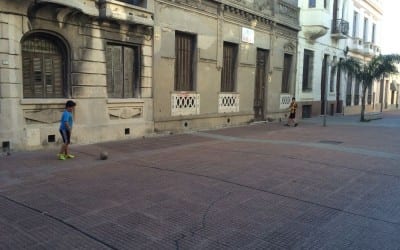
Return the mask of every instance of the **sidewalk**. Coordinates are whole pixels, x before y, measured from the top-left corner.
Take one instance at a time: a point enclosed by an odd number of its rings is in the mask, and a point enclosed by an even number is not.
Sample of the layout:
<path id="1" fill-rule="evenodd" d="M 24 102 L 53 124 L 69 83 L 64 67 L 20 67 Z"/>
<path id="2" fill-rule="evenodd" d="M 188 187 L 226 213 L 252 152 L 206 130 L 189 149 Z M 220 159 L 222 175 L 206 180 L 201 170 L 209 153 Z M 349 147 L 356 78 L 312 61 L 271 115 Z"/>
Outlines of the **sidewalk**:
<path id="1" fill-rule="evenodd" d="M 356 122 L 359 116 L 327 117 L 327 126 L 323 127 L 321 117 L 300 121 L 299 127 L 286 127 L 278 123 L 261 123 L 239 127 L 89 145 L 72 145 L 71 150 L 78 158 L 64 161 L 57 160 L 55 150 L 43 150 L 28 152 L 18 152 L 0 158 L 0 249 L 311 249 L 397 249 L 400 245 L 400 194 L 399 142 L 400 112 L 384 113 L 384 119 L 363 123 Z M 101 150 L 109 153 L 109 160 L 98 160 Z"/>

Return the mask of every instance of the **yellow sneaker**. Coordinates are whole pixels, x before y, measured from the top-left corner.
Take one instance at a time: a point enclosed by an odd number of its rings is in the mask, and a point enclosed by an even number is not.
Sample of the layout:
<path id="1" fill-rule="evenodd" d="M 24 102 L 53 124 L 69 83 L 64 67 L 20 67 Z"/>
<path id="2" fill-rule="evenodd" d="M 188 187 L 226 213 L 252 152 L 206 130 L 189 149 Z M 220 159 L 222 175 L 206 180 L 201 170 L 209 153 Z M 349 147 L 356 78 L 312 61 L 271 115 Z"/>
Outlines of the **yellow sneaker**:
<path id="1" fill-rule="evenodd" d="M 67 157 L 66 158 L 72 159 L 76 157 L 75 156 L 70 154 L 69 154 L 65 156 Z"/>
<path id="2" fill-rule="evenodd" d="M 58 159 L 61 160 L 66 160 L 66 156 L 63 154 L 58 154 Z"/>

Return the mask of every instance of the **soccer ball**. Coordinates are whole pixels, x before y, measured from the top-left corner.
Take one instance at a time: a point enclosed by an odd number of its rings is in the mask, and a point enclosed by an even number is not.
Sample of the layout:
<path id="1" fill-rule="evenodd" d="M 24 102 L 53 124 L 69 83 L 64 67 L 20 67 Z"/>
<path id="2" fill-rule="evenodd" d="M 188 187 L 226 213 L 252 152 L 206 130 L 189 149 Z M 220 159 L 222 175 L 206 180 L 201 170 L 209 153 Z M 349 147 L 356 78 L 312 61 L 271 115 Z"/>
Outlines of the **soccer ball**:
<path id="1" fill-rule="evenodd" d="M 107 160 L 108 158 L 108 152 L 104 151 L 103 150 L 100 154 L 100 159 L 103 160 Z"/>

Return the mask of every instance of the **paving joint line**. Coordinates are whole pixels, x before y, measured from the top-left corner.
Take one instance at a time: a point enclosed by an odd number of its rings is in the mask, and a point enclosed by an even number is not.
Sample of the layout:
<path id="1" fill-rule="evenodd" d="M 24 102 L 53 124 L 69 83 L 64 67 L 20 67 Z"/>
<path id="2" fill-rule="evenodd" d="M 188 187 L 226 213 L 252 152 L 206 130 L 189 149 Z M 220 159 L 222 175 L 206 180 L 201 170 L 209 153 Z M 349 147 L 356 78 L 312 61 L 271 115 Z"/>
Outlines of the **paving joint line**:
<path id="1" fill-rule="evenodd" d="M 249 189 L 278 196 L 312 205 L 316 206 L 330 209 L 344 213 L 372 220 L 386 223 L 391 224 L 396 226 L 400 226 L 400 222 L 386 220 L 370 216 L 360 214 L 346 210 L 335 207 L 330 206 L 307 200 L 288 195 L 283 194 L 264 189 L 259 188 L 231 181 L 220 178 L 207 175 L 193 173 L 191 172 L 176 170 L 167 168 L 163 168 L 146 165 L 142 161 L 141 165 L 137 164 L 132 166 L 137 167 L 152 169 L 156 170 L 169 172 L 183 174 L 193 176 L 201 177 L 214 180 L 233 185 Z"/>
<path id="2" fill-rule="evenodd" d="M 311 147 L 320 149 L 324 149 L 333 150 L 341 152 L 351 153 L 377 157 L 397 160 L 400 159 L 400 155 L 379 151 L 375 151 L 366 149 L 358 148 L 354 148 L 337 145 L 333 145 L 320 143 L 309 142 L 293 141 L 282 140 L 260 139 L 248 138 L 244 138 L 214 134 L 201 132 L 192 133 L 201 137 L 205 137 L 217 139 L 224 141 L 233 142 L 244 142 L 265 143 L 279 145 L 283 145 L 302 146 Z"/>
<path id="3" fill-rule="evenodd" d="M 0 193 L 0 198 L 2 198 L 10 202 L 35 212 L 59 222 L 68 227 L 97 242 L 109 248 L 114 250 L 118 250 L 119 249 L 102 240 L 94 236 L 75 226 L 70 223 L 69 223 L 64 220 L 50 214 L 49 213 L 25 204 L 8 197 Z"/>

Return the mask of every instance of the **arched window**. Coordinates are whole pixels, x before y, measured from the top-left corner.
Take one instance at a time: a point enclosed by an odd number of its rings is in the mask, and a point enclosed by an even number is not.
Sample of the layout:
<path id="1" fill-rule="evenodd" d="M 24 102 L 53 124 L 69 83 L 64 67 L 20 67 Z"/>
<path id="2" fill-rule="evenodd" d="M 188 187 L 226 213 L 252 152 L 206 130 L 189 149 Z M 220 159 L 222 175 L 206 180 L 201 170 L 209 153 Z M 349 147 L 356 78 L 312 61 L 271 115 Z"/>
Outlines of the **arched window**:
<path id="1" fill-rule="evenodd" d="M 24 39 L 21 45 L 22 49 L 23 82 L 23 98 L 68 98 L 68 89 L 66 79 L 66 57 L 65 48 L 60 40 L 56 37 L 51 36 L 47 34 L 33 34 Z"/>

